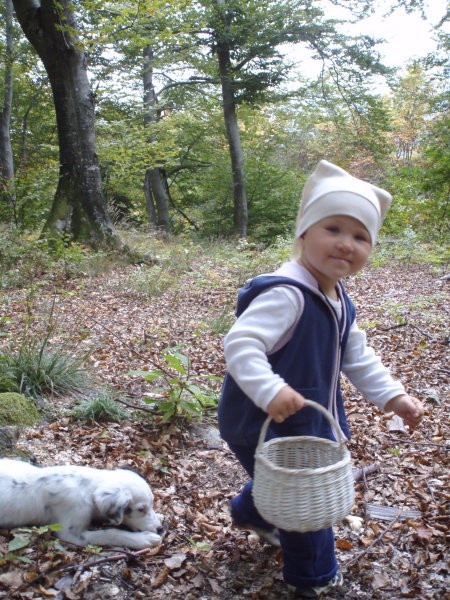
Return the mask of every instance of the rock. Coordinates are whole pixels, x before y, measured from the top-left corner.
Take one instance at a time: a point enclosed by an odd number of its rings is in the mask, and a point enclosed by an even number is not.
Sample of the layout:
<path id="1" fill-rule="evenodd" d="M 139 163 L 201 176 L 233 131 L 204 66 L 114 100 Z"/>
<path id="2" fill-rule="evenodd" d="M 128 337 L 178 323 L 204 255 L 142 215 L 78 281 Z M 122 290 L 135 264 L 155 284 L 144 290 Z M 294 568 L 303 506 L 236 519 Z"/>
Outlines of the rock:
<path id="1" fill-rule="evenodd" d="M 0 456 L 2 456 L 5 451 L 11 452 L 14 449 L 19 436 L 19 432 L 18 427 L 12 426 L 5 426 L 0 428 Z"/>

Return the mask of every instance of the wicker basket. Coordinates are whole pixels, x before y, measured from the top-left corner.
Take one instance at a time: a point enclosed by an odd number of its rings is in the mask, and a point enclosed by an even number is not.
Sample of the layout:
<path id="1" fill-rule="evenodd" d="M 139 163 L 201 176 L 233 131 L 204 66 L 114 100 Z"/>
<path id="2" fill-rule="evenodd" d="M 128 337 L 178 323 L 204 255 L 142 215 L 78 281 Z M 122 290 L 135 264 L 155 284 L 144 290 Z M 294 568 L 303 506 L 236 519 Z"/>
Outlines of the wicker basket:
<path id="1" fill-rule="evenodd" d="M 284 530 L 302 532 L 315 531 L 330 527 L 348 515 L 354 501 L 354 480 L 352 471 L 350 454 L 338 424 L 330 412 L 314 401 L 306 400 L 306 404 L 313 407 L 323 413 L 338 433 L 338 442 L 311 436 L 302 436 L 279 438 L 264 442 L 271 417 L 267 418 L 262 428 L 255 454 L 255 467 L 253 487 L 253 496 L 256 507 L 263 518 L 276 527 Z"/>

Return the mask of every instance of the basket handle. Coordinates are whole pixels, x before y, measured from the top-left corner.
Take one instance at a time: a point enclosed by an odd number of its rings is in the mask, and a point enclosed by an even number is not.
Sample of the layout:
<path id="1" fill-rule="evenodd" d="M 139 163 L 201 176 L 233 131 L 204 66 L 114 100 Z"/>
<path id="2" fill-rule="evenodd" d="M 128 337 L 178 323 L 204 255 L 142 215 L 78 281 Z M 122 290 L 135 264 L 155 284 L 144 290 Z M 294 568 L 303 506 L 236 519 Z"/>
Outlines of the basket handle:
<path id="1" fill-rule="evenodd" d="M 330 412 L 320 404 L 312 400 L 308 399 L 304 399 L 305 406 L 310 406 L 314 408 L 323 414 L 331 424 L 333 428 L 337 433 L 338 437 L 337 441 L 341 444 L 345 443 L 345 438 L 343 435 L 339 424 Z M 258 442 L 257 449 L 261 448 L 264 443 L 267 432 L 268 427 L 272 419 L 270 415 L 269 415 L 264 422 L 259 436 Z"/>

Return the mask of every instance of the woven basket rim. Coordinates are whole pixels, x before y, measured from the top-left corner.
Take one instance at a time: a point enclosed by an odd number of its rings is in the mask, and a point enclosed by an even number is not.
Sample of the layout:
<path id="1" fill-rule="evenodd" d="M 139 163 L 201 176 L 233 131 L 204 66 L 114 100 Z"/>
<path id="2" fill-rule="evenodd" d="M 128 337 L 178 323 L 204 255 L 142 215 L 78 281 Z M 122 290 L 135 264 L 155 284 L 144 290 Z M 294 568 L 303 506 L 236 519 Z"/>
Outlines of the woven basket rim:
<path id="1" fill-rule="evenodd" d="M 310 436 L 289 436 L 291 437 L 275 438 L 263 443 L 265 444 L 258 448 L 255 454 L 255 460 L 260 462 L 265 468 L 281 474 L 300 475 L 304 475 L 323 474 L 342 469 L 350 463 L 351 459 L 351 455 L 345 443 L 340 443 L 329 439 Z M 328 465 L 320 467 L 314 467 L 290 468 L 277 465 L 267 458 L 264 452 L 268 447 L 292 442 L 298 442 L 301 441 L 306 441 L 315 443 L 319 443 L 323 445 L 332 445 L 338 450 L 341 456 L 340 460 Z"/>
<path id="2" fill-rule="evenodd" d="M 350 455 L 346 456 L 345 458 L 338 462 L 322 467 L 310 468 L 312 467 L 300 468 L 294 468 L 282 467 L 274 464 L 265 457 L 260 455 L 256 457 L 257 461 L 273 473 L 287 474 L 292 475 L 304 475 L 325 474 L 334 471 L 341 470 L 350 463 Z"/>
<path id="3" fill-rule="evenodd" d="M 266 448 L 270 445 L 277 444 L 292 442 L 300 442 L 304 441 L 309 442 L 320 443 L 326 445 L 330 445 L 336 447 L 339 451 L 341 448 L 349 451 L 345 443 L 321 437 L 301 435 L 303 436 L 289 436 L 273 438 L 264 442 L 259 450 Z"/>

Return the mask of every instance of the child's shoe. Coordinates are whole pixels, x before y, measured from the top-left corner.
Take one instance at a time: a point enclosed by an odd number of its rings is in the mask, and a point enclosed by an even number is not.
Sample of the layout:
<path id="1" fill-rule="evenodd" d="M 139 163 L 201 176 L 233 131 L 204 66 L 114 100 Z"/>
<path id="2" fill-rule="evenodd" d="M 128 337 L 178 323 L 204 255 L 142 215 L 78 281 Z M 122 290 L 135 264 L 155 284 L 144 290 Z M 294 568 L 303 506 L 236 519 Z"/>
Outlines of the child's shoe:
<path id="1" fill-rule="evenodd" d="M 343 586 L 343 578 L 342 574 L 339 569 L 335 575 L 328 583 L 323 586 L 318 587 L 298 588 L 294 586 L 288 585 L 289 597 L 292 598 L 319 598 L 331 592 L 337 588 Z"/>

